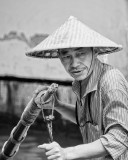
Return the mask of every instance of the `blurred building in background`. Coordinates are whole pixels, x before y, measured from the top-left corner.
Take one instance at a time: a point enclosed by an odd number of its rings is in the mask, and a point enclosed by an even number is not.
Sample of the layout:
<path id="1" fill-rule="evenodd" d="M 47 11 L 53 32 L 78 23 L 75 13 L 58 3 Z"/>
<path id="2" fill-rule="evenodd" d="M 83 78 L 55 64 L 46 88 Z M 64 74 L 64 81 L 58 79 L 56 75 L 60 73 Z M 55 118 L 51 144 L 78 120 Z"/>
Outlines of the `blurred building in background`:
<path id="1" fill-rule="evenodd" d="M 59 60 L 47 60 L 35 58 L 30 58 L 25 56 L 25 51 L 28 49 L 33 47 L 43 40 L 57 28 L 67 20 L 71 15 L 76 17 L 90 27 L 95 30 L 119 44 L 122 44 L 124 49 L 118 53 L 114 53 L 110 55 L 99 57 L 102 61 L 111 64 L 116 67 L 120 69 L 125 76 L 128 81 L 128 0 L 74 0 L 37 0 L 39 1 L 33 0 L 13 0 L 9 1 L 5 0 L 0 0 L 0 69 L 0 112 L 2 117 L 3 113 L 7 113 L 10 115 L 16 115 L 16 117 L 20 117 L 26 105 L 31 98 L 35 89 L 38 85 L 51 83 L 56 82 L 60 84 L 59 91 L 59 96 L 61 100 L 66 102 L 75 103 L 75 96 L 71 89 L 72 78 L 66 73 Z"/>

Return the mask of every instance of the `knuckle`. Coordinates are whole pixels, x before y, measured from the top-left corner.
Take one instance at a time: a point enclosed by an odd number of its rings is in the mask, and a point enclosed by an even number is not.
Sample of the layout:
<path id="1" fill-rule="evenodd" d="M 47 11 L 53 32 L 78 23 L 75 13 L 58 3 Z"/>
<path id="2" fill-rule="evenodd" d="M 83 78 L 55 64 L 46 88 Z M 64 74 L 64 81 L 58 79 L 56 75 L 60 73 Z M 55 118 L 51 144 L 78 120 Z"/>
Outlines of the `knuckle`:
<path id="1" fill-rule="evenodd" d="M 58 143 L 54 141 L 53 143 L 54 145 L 58 145 Z"/>
<path id="2" fill-rule="evenodd" d="M 60 151 L 58 147 L 55 147 L 55 152 L 58 153 Z"/>
<path id="3" fill-rule="evenodd" d="M 50 154 L 47 152 L 45 152 L 45 155 L 48 156 Z"/>
<path id="4" fill-rule="evenodd" d="M 56 155 L 58 158 L 62 156 L 60 155 L 62 154 L 58 153 Z"/>

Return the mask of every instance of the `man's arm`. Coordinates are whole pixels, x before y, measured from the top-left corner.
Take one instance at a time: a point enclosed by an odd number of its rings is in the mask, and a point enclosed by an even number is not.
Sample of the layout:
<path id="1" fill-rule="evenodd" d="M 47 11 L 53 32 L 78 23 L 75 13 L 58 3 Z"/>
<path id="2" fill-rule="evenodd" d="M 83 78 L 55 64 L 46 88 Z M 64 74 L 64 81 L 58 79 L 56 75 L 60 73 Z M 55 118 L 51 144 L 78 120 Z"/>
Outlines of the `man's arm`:
<path id="1" fill-rule="evenodd" d="M 82 159 L 87 159 L 100 157 L 104 156 L 108 154 L 106 150 L 102 144 L 100 140 L 100 139 L 97 140 L 91 143 L 87 144 L 83 144 L 72 147 L 65 148 L 61 148 L 59 144 L 57 142 L 53 142 L 50 144 L 45 144 L 38 146 L 38 148 L 43 149 L 45 150 L 47 158 L 52 160 L 55 159 L 67 160 Z"/>
<path id="2" fill-rule="evenodd" d="M 100 139 L 97 140 L 91 143 L 78 145 L 74 147 L 65 148 L 64 150 L 66 157 L 67 160 L 80 159 L 85 159 L 96 158 L 104 156 L 108 154 L 106 150 L 102 144 L 100 140 Z"/>

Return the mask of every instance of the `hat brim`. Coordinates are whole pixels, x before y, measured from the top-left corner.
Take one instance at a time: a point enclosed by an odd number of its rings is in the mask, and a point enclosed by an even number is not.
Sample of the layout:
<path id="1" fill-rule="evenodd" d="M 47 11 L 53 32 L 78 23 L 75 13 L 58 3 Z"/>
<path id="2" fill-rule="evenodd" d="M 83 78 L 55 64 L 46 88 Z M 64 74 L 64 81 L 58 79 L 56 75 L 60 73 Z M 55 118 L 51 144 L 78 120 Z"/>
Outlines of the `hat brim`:
<path id="1" fill-rule="evenodd" d="M 122 46 L 117 44 L 109 39 L 103 36 L 97 32 L 93 30 L 81 22 L 76 19 L 76 18 L 71 16 L 69 19 L 54 32 L 50 35 L 44 40 L 34 48 L 26 53 L 27 56 L 43 58 L 58 58 L 58 49 L 77 48 L 82 47 L 93 47 L 96 53 L 99 55 L 107 54 L 119 51 L 122 49 Z"/>
<path id="2" fill-rule="evenodd" d="M 59 58 L 58 55 L 58 50 L 61 49 L 66 49 L 67 47 L 62 47 L 64 48 L 60 48 L 48 50 L 41 50 L 35 51 L 37 50 L 33 51 L 35 50 L 32 51 L 32 49 L 29 53 L 29 51 L 25 54 L 30 57 L 45 58 Z M 114 52 L 118 52 L 118 51 L 122 50 L 122 46 L 121 45 L 119 46 L 118 44 L 118 47 L 96 47 L 92 46 L 94 49 L 95 53 L 97 53 L 99 55 L 109 54 Z M 68 47 L 70 48 L 76 48 L 80 47 L 85 48 L 82 46 L 78 46 L 76 47 Z"/>

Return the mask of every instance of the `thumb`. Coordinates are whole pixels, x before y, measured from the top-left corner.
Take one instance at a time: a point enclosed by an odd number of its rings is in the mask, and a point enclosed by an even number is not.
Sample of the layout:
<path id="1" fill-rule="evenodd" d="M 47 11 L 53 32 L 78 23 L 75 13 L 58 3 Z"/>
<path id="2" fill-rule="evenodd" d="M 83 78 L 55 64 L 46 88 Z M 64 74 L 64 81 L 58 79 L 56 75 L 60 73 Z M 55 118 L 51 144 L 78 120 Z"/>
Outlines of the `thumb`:
<path id="1" fill-rule="evenodd" d="M 46 149 L 46 144 L 45 143 L 41 145 L 36 146 L 39 148 L 42 149 Z"/>

